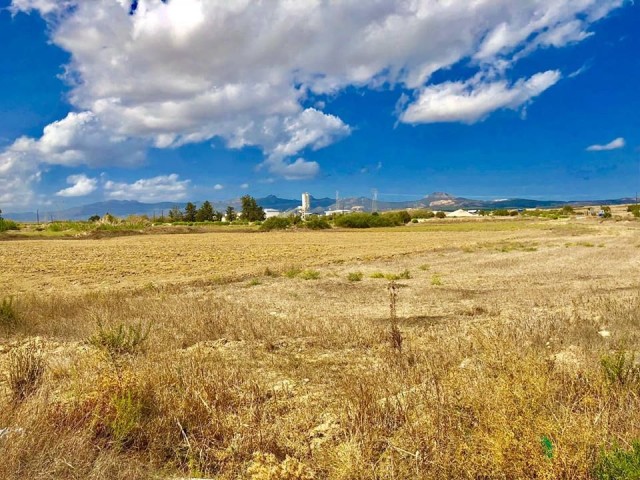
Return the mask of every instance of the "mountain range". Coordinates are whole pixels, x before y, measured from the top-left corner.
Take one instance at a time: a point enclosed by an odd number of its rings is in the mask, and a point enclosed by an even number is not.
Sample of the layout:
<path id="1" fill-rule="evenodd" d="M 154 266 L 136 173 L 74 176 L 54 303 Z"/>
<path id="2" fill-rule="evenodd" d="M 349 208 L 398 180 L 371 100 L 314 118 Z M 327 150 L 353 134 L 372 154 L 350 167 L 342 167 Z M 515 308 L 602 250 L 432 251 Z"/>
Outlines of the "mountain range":
<path id="1" fill-rule="evenodd" d="M 382 211 L 412 208 L 427 208 L 435 210 L 453 211 L 460 208 L 467 209 L 485 209 L 546 208 L 561 207 L 565 205 L 577 206 L 606 205 L 614 205 L 634 203 L 635 198 L 628 198 L 597 200 L 571 201 L 538 200 L 514 198 L 510 199 L 486 200 L 468 199 L 441 192 L 435 192 L 418 200 L 393 202 L 376 200 L 376 209 Z M 41 221 L 64 220 L 84 220 L 93 215 L 101 216 L 107 213 L 120 217 L 131 215 L 144 215 L 155 217 L 168 214 L 169 210 L 174 207 L 184 208 L 186 202 L 172 202 L 144 203 L 132 200 L 109 200 L 55 211 L 23 212 L 10 212 L 3 214 L 6 218 L 18 221 Z M 325 210 L 340 209 L 349 209 L 360 205 L 366 211 L 372 211 L 374 200 L 367 197 L 353 197 L 340 199 L 337 206 L 334 198 L 311 198 L 312 212 L 319 213 Z M 286 211 L 292 210 L 301 205 L 300 199 L 285 199 L 272 195 L 256 199 L 257 203 L 264 208 Z M 224 201 L 212 201 L 215 210 L 223 211 L 230 205 L 239 211 L 241 207 L 241 198 L 237 198 Z"/>

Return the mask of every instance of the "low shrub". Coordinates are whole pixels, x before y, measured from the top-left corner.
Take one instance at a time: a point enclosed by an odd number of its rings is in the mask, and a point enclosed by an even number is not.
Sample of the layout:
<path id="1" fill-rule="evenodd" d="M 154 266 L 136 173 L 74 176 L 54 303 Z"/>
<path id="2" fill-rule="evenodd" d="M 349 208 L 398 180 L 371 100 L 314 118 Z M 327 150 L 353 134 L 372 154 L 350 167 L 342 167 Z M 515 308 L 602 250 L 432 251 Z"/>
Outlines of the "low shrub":
<path id="1" fill-rule="evenodd" d="M 330 229 L 331 225 L 325 219 L 318 216 L 311 216 L 304 224 L 305 227 L 313 230 Z"/>
<path id="2" fill-rule="evenodd" d="M 353 213 L 340 216 L 335 219 L 335 224 L 337 227 L 350 228 L 364 228 L 387 227 L 394 226 L 395 224 L 393 220 L 387 216 L 381 215 L 376 215 L 368 213 Z"/>
<path id="3" fill-rule="evenodd" d="M 363 277 L 363 273 L 361 272 L 351 272 L 347 274 L 347 279 L 352 282 L 361 281 Z"/>
<path id="4" fill-rule="evenodd" d="M 19 228 L 18 224 L 14 221 L 0 218 L 0 232 L 3 232 L 11 230 L 19 230 Z"/>
<path id="5" fill-rule="evenodd" d="M 435 217 L 439 219 L 443 219 L 447 217 L 446 216 L 445 212 L 441 211 L 438 211 L 435 215 Z"/>
<path id="6" fill-rule="evenodd" d="M 427 219 L 435 217 L 435 213 L 431 210 L 427 209 L 417 209 L 409 212 L 410 217 L 413 219 L 418 219 L 423 218 Z"/>
<path id="7" fill-rule="evenodd" d="M 93 229 L 95 225 L 91 223 L 84 222 L 64 221 L 56 221 L 47 225 L 46 230 L 52 232 L 75 231 L 81 232 Z"/>
<path id="8" fill-rule="evenodd" d="M 594 477 L 598 480 L 640 480 L 640 441 L 636 440 L 628 451 L 616 446 L 612 450 L 602 452 L 594 470 Z"/>
<path id="9" fill-rule="evenodd" d="M 611 384 L 618 384 L 622 385 L 640 381 L 640 368 L 634 362 L 634 356 L 624 351 L 618 351 L 613 353 L 605 355 L 601 357 L 601 365 L 605 379 Z"/>
<path id="10" fill-rule="evenodd" d="M 411 215 L 405 210 L 394 212 L 389 212 L 382 214 L 382 217 L 387 219 L 395 225 L 405 225 L 411 221 Z"/>
<path id="11" fill-rule="evenodd" d="M 509 210 L 505 209 L 497 209 L 492 212 L 492 214 L 495 216 L 509 216 L 510 214 Z"/>
<path id="12" fill-rule="evenodd" d="M 284 217 L 272 217 L 265 220 L 260 226 L 260 230 L 264 231 L 279 230 L 288 229 L 291 225 L 291 219 Z"/>
<path id="13" fill-rule="evenodd" d="M 125 222 L 121 223 L 114 224 L 110 223 L 103 223 L 98 225 L 95 229 L 97 231 L 117 231 L 138 230 L 142 230 L 149 225 L 144 222 L 135 223 L 131 222 Z"/>
<path id="14" fill-rule="evenodd" d="M 106 351 L 112 356 L 124 354 L 134 354 L 142 351 L 150 331 L 150 324 L 145 326 L 140 323 L 135 325 L 125 325 L 121 323 L 110 327 L 105 327 L 101 322 L 97 322 L 97 330 L 89 339 L 89 344 Z"/>
<path id="15" fill-rule="evenodd" d="M 441 286 L 442 284 L 442 280 L 440 276 L 441 275 L 435 274 L 432 276 L 431 283 L 432 285 L 437 286 Z"/>

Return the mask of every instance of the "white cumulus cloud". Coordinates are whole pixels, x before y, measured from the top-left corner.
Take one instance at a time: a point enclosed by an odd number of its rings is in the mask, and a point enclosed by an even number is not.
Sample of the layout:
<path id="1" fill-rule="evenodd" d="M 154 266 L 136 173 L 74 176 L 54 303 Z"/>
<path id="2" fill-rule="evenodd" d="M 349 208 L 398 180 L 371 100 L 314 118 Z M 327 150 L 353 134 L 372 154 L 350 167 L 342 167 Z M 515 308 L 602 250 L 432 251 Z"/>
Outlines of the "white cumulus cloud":
<path id="1" fill-rule="evenodd" d="M 508 79 L 510 65 L 537 48 L 559 48 L 589 37 L 591 25 L 625 3 L 621 0 L 546 0 L 524 1 L 502 0 L 383 0 L 297 1 L 139 0 L 136 12 L 129 16 L 130 0 L 12 0 L 11 13 L 38 12 L 47 21 L 52 42 L 69 53 L 71 60 L 65 67 L 72 113 L 47 127 L 40 138 L 21 138 L 0 154 L 12 157 L 2 163 L 28 163 L 28 168 L 13 168 L 12 174 L 22 175 L 20 190 L 27 193 L 47 164 L 74 165 L 134 164 L 141 161 L 147 148 L 169 148 L 221 138 L 231 148 L 254 146 L 264 151 L 264 167 L 269 173 L 293 179 L 316 174 L 318 163 L 298 159 L 353 132 L 342 119 L 325 111 L 328 102 L 312 98 L 318 94 L 335 94 L 349 87 L 372 88 L 398 87 L 417 99 L 400 118 L 414 123 L 438 116 L 427 113 L 424 106 L 433 104 L 444 120 L 475 121 L 500 108 L 516 108 L 543 91 L 544 82 L 552 84 L 552 70 L 521 80 Z M 463 61 L 475 72 L 458 82 L 430 85 L 431 74 Z M 475 81 L 477 72 L 497 71 L 495 79 Z M 493 101 L 487 97 L 494 92 L 500 99 Z M 8 192 L 0 185 L 0 198 Z"/>
<path id="2" fill-rule="evenodd" d="M 177 174 L 164 175 L 145 179 L 140 179 L 132 183 L 125 183 L 121 182 L 107 181 L 104 186 L 108 198 L 123 200 L 137 200 L 143 202 L 172 201 L 178 201 L 183 199 L 187 196 L 190 180 L 181 180 Z"/>
<path id="3" fill-rule="evenodd" d="M 619 137 L 606 144 L 601 145 L 597 144 L 592 145 L 586 148 L 587 151 L 608 151 L 622 148 L 626 145 L 625 138 Z"/>
<path id="4" fill-rule="evenodd" d="M 72 186 L 61 190 L 56 193 L 57 196 L 68 197 L 76 197 L 88 195 L 97 189 L 97 179 L 89 177 L 83 174 L 67 176 L 67 183 L 71 184 Z"/>
<path id="5" fill-rule="evenodd" d="M 215 184 L 213 188 L 213 189 L 217 191 L 225 189 L 223 188 L 225 187 L 221 184 Z"/>
<path id="6" fill-rule="evenodd" d="M 458 122 L 473 123 L 481 120 L 493 111 L 504 108 L 515 109 L 525 104 L 556 83 L 562 77 L 559 71 L 548 71 L 542 73 L 538 73 L 527 79 L 521 79 L 511 85 L 505 80 L 491 80 L 481 76 L 477 76 L 467 82 L 448 82 L 427 87 L 421 91 L 416 101 L 408 106 L 401 116 L 402 122 L 411 123 Z"/>
<path id="7" fill-rule="evenodd" d="M 288 180 L 301 180 L 315 177 L 320 172 L 320 167 L 318 163 L 314 161 L 308 161 L 302 158 L 298 158 L 291 163 L 287 163 L 279 161 L 270 165 L 269 170 L 275 174 L 283 177 Z"/>

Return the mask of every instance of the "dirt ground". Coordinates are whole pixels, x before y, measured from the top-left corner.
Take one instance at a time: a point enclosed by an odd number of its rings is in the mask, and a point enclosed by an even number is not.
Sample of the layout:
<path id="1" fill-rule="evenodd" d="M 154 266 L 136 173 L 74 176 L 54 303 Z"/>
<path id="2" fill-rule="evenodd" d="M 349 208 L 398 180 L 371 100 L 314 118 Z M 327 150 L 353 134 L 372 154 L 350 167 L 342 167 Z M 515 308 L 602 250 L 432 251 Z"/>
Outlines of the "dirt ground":
<path id="1" fill-rule="evenodd" d="M 640 439 L 640 402 L 633 367 L 619 384 L 602 372 L 601 363 L 615 352 L 640 353 L 640 223 L 631 221 L 505 219 L 485 222 L 442 222 L 387 229 L 135 236 L 97 240 L 18 240 L 0 243 L 0 298 L 13 297 L 18 324 L 1 332 L 0 371 L 15 370 L 15 353 L 31 348 L 45 359 L 46 369 L 36 390 L 18 402 L 9 378 L 3 383 L 0 428 L 21 429 L 10 443 L 0 438 L 0 455 L 8 459 L 0 475 L 11 478 L 155 478 L 159 475 L 219 478 L 524 478 L 533 472 L 538 478 L 595 478 L 600 451 Z M 114 349 L 119 328 L 125 337 L 140 326 L 150 327 L 143 348 Z M 541 437 L 555 447 L 553 461 L 540 452 Z"/>

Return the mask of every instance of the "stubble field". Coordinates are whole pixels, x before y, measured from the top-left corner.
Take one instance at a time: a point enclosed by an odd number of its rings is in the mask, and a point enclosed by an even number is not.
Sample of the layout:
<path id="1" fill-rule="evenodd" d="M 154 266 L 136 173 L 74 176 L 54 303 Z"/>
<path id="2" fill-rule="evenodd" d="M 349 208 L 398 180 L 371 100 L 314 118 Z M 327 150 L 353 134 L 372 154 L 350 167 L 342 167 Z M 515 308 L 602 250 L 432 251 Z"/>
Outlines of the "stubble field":
<path id="1" fill-rule="evenodd" d="M 640 439 L 640 225 L 636 222 L 573 220 L 444 221 L 389 229 L 357 231 L 223 232 L 131 236 L 94 240 L 14 240 L 1 242 L 0 311 L 0 478 L 250 478 L 254 479 L 483 478 L 604 478 L 624 460 L 633 460 L 633 442 Z"/>

